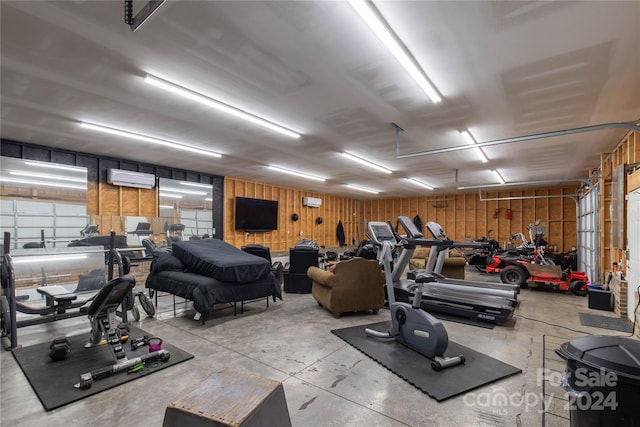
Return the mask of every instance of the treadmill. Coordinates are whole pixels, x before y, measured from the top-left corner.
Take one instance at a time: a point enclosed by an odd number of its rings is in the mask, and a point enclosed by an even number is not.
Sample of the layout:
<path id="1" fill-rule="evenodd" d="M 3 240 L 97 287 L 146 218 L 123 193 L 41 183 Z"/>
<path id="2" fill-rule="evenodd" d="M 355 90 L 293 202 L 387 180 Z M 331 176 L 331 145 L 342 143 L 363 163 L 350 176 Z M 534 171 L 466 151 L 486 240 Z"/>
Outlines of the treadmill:
<path id="1" fill-rule="evenodd" d="M 433 313 L 442 313 L 465 318 L 474 322 L 492 323 L 499 325 L 504 323 L 512 317 L 516 304 L 516 293 L 512 291 L 441 283 L 437 281 L 423 284 L 421 306 L 426 311 Z M 396 263 L 392 276 L 395 300 L 400 301 L 411 302 L 416 284 L 415 279 L 419 279 L 421 274 L 432 275 L 425 271 L 416 271 L 413 276 L 414 280 L 402 280 L 400 277 L 406 268 L 416 246 L 429 246 L 433 248 L 431 252 L 436 252 L 438 247 L 450 247 L 454 241 L 438 239 L 426 239 L 415 229 L 412 237 L 401 239 L 397 236 L 393 236 L 397 247 L 404 247 Z M 392 232 L 392 228 L 386 223 L 382 222 L 368 222 L 368 236 L 377 248 L 382 247 L 382 241 L 389 240 L 388 234 Z M 400 217 L 406 220 L 413 224 L 407 217 Z M 389 233 L 382 232 L 389 229 Z"/>
<path id="2" fill-rule="evenodd" d="M 455 285 L 472 286 L 486 288 L 504 290 L 511 292 L 520 293 L 520 285 L 507 284 L 495 282 L 473 281 L 462 279 L 445 278 L 441 273 L 444 262 L 447 255 L 446 249 L 451 248 L 478 248 L 478 245 L 488 245 L 483 242 L 452 242 L 443 229 L 437 222 L 430 221 L 426 223 L 426 228 L 435 239 L 452 243 L 449 247 L 439 246 L 437 253 L 431 253 L 426 263 L 425 270 L 432 273 L 439 278 L 439 282 L 443 283 L 447 283 Z M 407 233 L 411 233 L 410 231 L 405 229 Z"/>

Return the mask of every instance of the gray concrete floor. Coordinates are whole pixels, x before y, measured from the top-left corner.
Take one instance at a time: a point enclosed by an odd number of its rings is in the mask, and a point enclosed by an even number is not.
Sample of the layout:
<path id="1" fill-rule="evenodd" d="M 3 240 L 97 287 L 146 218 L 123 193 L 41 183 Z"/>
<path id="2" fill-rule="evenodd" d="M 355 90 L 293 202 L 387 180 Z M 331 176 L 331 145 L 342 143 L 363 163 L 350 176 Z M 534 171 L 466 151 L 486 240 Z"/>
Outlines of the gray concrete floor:
<path id="1" fill-rule="evenodd" d="M 179 308 L 178 314 L 174 316 L 171 296 L 160 296 L 159 314 L 154 318 L 142 317 L 137 326 L 195 355 L 193 359 L 49 412 L 45 411 L 10 352 L 1 352 L 0 422 L 2 426 L 80 426 L 158 426 L 162 425 L 166 406 L 195 388 L 204 380 L 225 367 L 245 371 L 283 382 L 292 425 L 299 426 L 569 426 L 563 391 L 552 381 L 543 381 L 542 367 L 562 372 L 564 364 L 553 351 L 560 343 L 585 334 L 623 335 L 619 332 L 581 326 L 577 313 L 586 312 L 614 317 L 613 313 L 588 310 L 586 297 L 524 289 L 519 296 L 520 303 L 515 316 L 507 325 L 486 329 L 444 321 L 450 339 L 522 369 L 522 373 L 439 403 L 395 375 L 331 333 L 333 329 L 387 320 L 389 312 L 348 314 L 337 319 L 317 304 L 310 294 L 283 294 L 284 300 L 268 304 L 257 302 L 246 305 L 244 314 L 235 316 L 232 309 L 219 310 L 203 325 L 193 319 L 194 311 L 189 303 Z M 88 334 L 88 321 L 81 317 L 18 330 L 20 344 L 26 346 L 48 341 L 59 335 Z M 484 277 L 468 266 L 468 276 L 485 280 L 500 280 L 496 277 Z M 548 412 L 543 414 L 543 398 L 548 402 Z M 425 369 L 431 368 L 425 359 Z"/>

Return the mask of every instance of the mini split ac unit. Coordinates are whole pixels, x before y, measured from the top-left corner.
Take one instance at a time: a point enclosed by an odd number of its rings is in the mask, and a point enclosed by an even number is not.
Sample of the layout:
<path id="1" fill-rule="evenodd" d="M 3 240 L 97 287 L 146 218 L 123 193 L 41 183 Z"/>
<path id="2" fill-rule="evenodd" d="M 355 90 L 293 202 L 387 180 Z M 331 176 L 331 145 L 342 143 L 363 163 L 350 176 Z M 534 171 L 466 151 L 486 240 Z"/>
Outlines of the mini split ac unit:
<path id="1" fill-rule="evenodd" d="M 314 207 L 320 207 L 323 201 L 319 198 L 309 197 L 303 197 L 303 203 L 305 206 Z"/>
<path id="2" fill-rule="evenodd" d="M 152 189 L 155 185 L 155 175 L 151 174 L 138 172 L 114 169 L 109 168 L 108 171 L 108 182 L 113 185 L 139 188 Z"/>

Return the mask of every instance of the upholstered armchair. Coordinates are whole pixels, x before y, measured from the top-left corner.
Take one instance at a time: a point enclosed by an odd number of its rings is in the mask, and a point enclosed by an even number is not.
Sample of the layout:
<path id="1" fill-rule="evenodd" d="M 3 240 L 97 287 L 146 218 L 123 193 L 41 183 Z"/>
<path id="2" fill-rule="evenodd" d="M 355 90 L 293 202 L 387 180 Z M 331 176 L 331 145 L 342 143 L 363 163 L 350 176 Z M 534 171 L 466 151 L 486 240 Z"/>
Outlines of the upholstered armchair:
<path id="1" fill-rule="evenodd" d="M 450 250 L 444 262 L 441 273 L 445 278 L 464 279 L 465 277 L 465 267 L 467 263 L 465 258 L 458 251 Z M 416 248 L 412 257 L 409 262 L 410 269 L 424 269 L 426 265 L 426 262 L 429 256 L 431 248 L 427 247 L 420 247 Z"/>
<path id="2" fill-rule="evenodd" d="M 323 270 L 317 267 L 308 267 L 307 274 L 312 281 L 312 295 L 320 305 L 326 308 L 336 317 L 340 317 L 341 313 L 370 310 L 375 314 L 384 306 L 384 290 L 385 276 L 379 265 L 378 261 L 365 259 L 356 257 L 336 264 L 331 270 Z"/>

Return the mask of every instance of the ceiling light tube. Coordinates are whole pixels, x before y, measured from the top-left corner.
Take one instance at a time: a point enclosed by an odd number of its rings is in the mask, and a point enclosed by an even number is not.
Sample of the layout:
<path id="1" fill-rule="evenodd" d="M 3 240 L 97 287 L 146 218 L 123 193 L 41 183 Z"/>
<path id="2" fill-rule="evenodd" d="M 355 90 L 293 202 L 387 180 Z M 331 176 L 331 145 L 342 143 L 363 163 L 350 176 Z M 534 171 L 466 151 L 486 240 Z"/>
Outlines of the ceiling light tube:
<path id="1" fill-rule="evenodd" d="M 181 195 L 166 193 L 160 193 L 160 197 L 170 198 L 181 199 L 182 199 L 183 196 Z"/>
<path id="2" fill-rule="evenodd" d="M 192 152 L 194 153 L 218 158 L 223 156 L 221 154 L 211 151 L 171 141 L 164 140 L 139 134 L 131 132 L 108 127 L 84 122 L 80 122 L 81 127 L 114 135 L 141 141 L 165 146 L 176 149 Z"/>
<path id="3" fill-rule="evenodd" d="M 24 176 L 36 178 L 50 179 L 64 181 L 82 183 L 86 183 L 86 178 L 82 179 L 83 178 L 72 178 L 60 175 L 42 174 L 25 171 L 10 171 L 9 174 L 11 175 Z"/>
<path id="4" fill-rule="evenodd" d="M 326 178 L 311 175 L 293 170 L 288 169 L 276 166 L 268 165 L 267 167 L 272 170 L 279 172 L 293 175 L 298 176 L 302 178 L 310 179 L 318 181 L 325 182 Z"/>
<path id="5" fill-rule="evenodd" d="M 37 186 L 51 187 L 62 188 L 87 191 L 86 185 L 82 186 L 69 184 L 56 183 L 45 181 L 36 181 L 25 179 L 11 178 L 1 177 L 0 182 L 4 182 Z"/>
<path id="6" fill-rule="evenodd" d="M 212 185 L 210 184 L 204 184 L 189 182 L 180 181 L 179 183 L 180 185 L 191 186 L 195 187 L 204 188 L 210 190 L 212 189 Z"/>
<path id="7" fill-rule="evenodd" d="M 469 131 L 461 131 L 460 133 L 464 140 L 470 145 L 476 145 L 477 143 Z M 473 151 L 475 152 L 478 157 L 483 163 L 487 163 L 488 159 L 483 151 L 480 147 L 474 147 Z"/>
<path id="8" fill-rule="evenodd" d="M 26 161 L 25 164 L 34 166 L 57 169 L 60 170 L 65 170 L 86 173 L 86 168 L 82 167 L 69 166 L 56 164 L 52 163 L 47 163 L 30 161 Z"/>
<path id="9" fill-rule="evenodd" d="M 357 185 L 347 184 L 347 187 L 361 191 L 373 194 L 378 194 L 379 192 L 379 191 L 358 186 Z"/>
<path id="10" fill-rule="evenodd" d="M 86 259 L 87 255 L 84 254 L 80 255 L 59 255 L 37 256 L 30 256 L 22 258 L 13 258 L 13 264 L 26 263 L 32 263 L 51 262 L 53 261 L 58 262 L 62 262 L 66 261 Z"/>
<path id="11" fill-rule="evenodd" d="M 300 134 L 293 131 L 287 128 L 232 106 L 199 93 L 151 75 L 146 75 L 144 79 L 145 82 L 159 88 L 175 94 L 200 103 L 217 110 L 242 119 L 280 133 L 293 138 L 300 138 Z"/>
<path id="12" fill-rule="evenodd" d="M 492 171 L 498 180 L 499 180 L 500 184 L 504 185 L 506 183 L 504 179 L 501 175 L 497 169 L 496 170 L 492 170 Z"/>
<path id="13" fill-rule="evenodd" d="M 418 180 L 414 178 L 404 178 L 408 181 L 418 186 L 425 188 L 429 190 L 433 190 L 435 188 Z"/>
<path id="14" fill-rule="evenodd" d="M 162 209 L 173 209 L 174 207 L 170 205 L 159 205 L 159 208 Z"/>
<path id="15" fill-rule="evenodd" d="M 177 188 L 163 187 L 163 189 L 161 190 L 171 193 L 178 193 L 192 195 L 196 195 L 205 196 L 210 193 L 204 191 L 186 190 L 181 189 Z"/>
<path id="16" fill-rule="evenodd" d="M 351 160 L 362 164 L 371 168 L 375 169 L 384 173 L 391 174 L 392 172 L 391 170 L 381 166 L 359 157 L 347 152 L 341 152 L 342 156 L 347 158 Z"/>
<path id="17" fill-rule="evenodd" d="M 417 66 L 415 60 L 408 54 L 405 46 L 400 43 L 397 36 L 393 33 L 388 24 L 384 20 L 371 1 L 365 0 L 349 0 L 350 4 L 365 22 L 405 69 L 427 95 L 433 103 L 439 103 L 441 98 L 436 89 L 427 79 L 423 70 Z"/>

